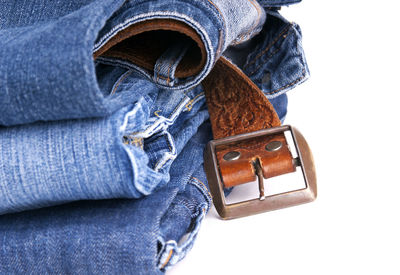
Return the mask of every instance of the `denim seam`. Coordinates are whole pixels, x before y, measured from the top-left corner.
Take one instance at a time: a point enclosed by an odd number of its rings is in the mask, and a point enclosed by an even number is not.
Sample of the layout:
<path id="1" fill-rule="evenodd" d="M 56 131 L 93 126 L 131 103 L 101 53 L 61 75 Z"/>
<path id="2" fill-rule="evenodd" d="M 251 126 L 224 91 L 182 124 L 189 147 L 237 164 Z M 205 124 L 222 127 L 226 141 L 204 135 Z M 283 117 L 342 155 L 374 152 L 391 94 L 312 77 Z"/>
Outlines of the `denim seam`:
<path id="1" fill-rule="evenodd" d="M 168 118 L 163 116 L 157 115 L 158 119 L 152 124 L 145 129 L 144 131 L 126 134 L 132 138 L 145 138 L 150 136 L 154 134 L 159 131 L 158 127 L 163 127 L 163 122 L 167 123 L 167 125 L 172 125 L 174 118 L 178 116 L 181 112 L 179 110 L 185 107 L 189 99 L 185 94 L 185 97 L 175 108 L 171 113 Z M 152 169 L 157 172 L 163 168 L 167 163 L 169 161 L 175 159 L 177 155 L 175 146 L 170 133 L 165 129 L 160 133 L 167 136 L 167 140 L 168 146 L 170 151 L 163 154 L 163 155 L 156 163 Z M 123 125 L 127 125 L 129 118 L 128 115 L 125 120 Z"/>
<path id="2" fill-rule="evenodd" d="M 197 209 L 195 213 L 191 213 L 193 212 L 191 206 L 188 201 L 184 200 L 182 201 L 180 201 L 176 203 L 172 203 L 180 207 L 186 209 L 184 210 L 188 212 L 189 214 L 190 212 L 190 218 L 192 219 L 198 216 L 198 211 Z"/>
<path id="3" fill-rule="evenodd" d="M 159 78 L 164 79 L 162 80 L 166 80 L 166 81 L 169 86 L 170 78 L 170 70 L 173 65 L 173 64 L 177 58 L 173 58 L 170 63 L 168 67 L 167 76 L 169 77 L 165 78 L 164 76 L 160 75 L 161 65 L 162 62 L 159 62 L 157 68 L 157 72 L 156 70 L 157 77 L 156 82 L 158 83 Z"/>
<path id="4" fill-rule="evenodd" d="M 97 62 L 108 65 L 120 66 L 120 67 L 131 70 L 134 70 L 147 79 L 154 82 L 154 78 L 148 74 L 150 74 L 150 72 L 143 68 L 125 60 L 113 57 L 99 57 L 96 59 L 96 63 Z M 160 86 L 164 89 L 169 89 L 172 87 L 166 86 L 164 86 L 160 84 L 155 82 L 156 85 Z M 188 88 L 182 87 L 178 88 L 180 89 L 193 89 L 195 85 L 193 83 L 193 87 L 189 86 Z M 168 79 L 160 75 L 158 75 L 158 77 L 166 80 Z"/>
<path id="5" fill-rule="evenodd" d="M 256 8 L 257 12 L 257 20 L 250 30 L 250 31 L 245 34 L 242 34 L 239 38 L 238 36 L 239 41 L 236 41 L 238 39 L 235 39 L 235 45 L 236 44 L 242 43 L 245 39 L 246 38 L 248 38 L 254 32 L 260 21 L 261 17 L 261 12 L 257 4 L 257 3 L 254 2 L 254 0 L 246 0 L 250 3 Z"/>
<path id="6" fill-rule="evenodd" d="M 291 23 L 286 27 L 282 30 L 282 31 L 267 47 L 252 60 L 251 62 L 247 63 L 244 67 L 244 69 L 256 62 L 256 60 L 262 56 L 267 52 L 268 52 L 273 45 L 277 43 L 280 38 L 286 33 L 288 33 L 290 28 L 293 24 Z"/>
<path id="7" fill-rule="evenodd" d="M 116 91 L 119 86 L 132 72 L 132 70 L 130 70 L 121 75 L 119 79 L 117 81 L 112 88 L 112 93 L 111 91 L 110 95 L 114 95 Z"/>
<path id="8" fill-rule="evenodd" d="M 130 70 L 135 70 L 135 72 L 137 72 L 142 76 L 150 80 L 152 80 L 147 73 L 147 71 L 141 67 L 135 65 L 135 64 L 116 58 L 99 57 L 96 59 L 96 63 L 97 62 L 108 65 L 117 66 Z"/>
<path id="9" fill-rule="evenodd" d="M 126 145 L 132 145 L 136 147 L 141 148 L 143 150 L 144 143 L 143 142 L 143 138 L 129 138 L 125 136 L 123 137 L 128 139 L 123 141 L 123 143 Z"/>
<path id="10" fill-rule="evenodd" d="M 209 190 L 204 183 L 197 178 L 192 176 L 189 182 L 191 184 L 192 184 L 197 187 L 200 191 L 206 198 L 210 206 L 212 201 L 212 196 Z"/>
<path id="11" fill-rule="evenodd" d="M 179 109 L 183 109 L 188 101 L 190 99 L 186 96 L 175 108 L 168 117 L 166 117 L 158 115 L 157 116 L 159 119 L 154 122 L 154 123 L 148 126 L 145 130 L 138 132 L 129 133 L 129 135 L 134 136 L 138 136 L 146 138 L 158 131 L 158 127 L 160 127 L 161 123 L 165 122 L 170 125 L 174 122 L 170 120 L 172 120 L 179 114 L 177 114 Z M 146 133 L 146 132 L 150 132 L 151 133 Z"/>
<path id="12" fill-rule="evenodd" d="M 223 21 L 224 29 L 225 30 L 227 29 L 226 22 L 224 17 L 220 10 L 215 3 L 214 3 L 210 0 L 207 1 L 216 9 L 222 20 Z M 225 42 L 227 42 L 223 39 L 220 39 L 220 43 L 225 45 Z M 218 54 L 218 49 L 217 51 L 217 56 Z M 221 42 L 222 40 L 223 42 L 223 43 Z M 221 36 L 219 37 L 221 38 Z"/>
<path id="13" fill-rule="evenodd" d="M 213 48 L 212 43 L 206 32 L 199 23 L 184 14 L 166 11 L 159 11 L 155 12 L 143 14 L 130 18 L 123 23 L 120 24 L 111 29 L 102 39 L 94 45 L 93 52 L 97 51 L 115 35 L 120 31 L 136 23 L 148 20 L 159 18 L 164 18 L 173 19 L 184 22 L 193 28 L 200 36 L 206 48 L 207 56 L 209 60 L 200 74 L 194 78 L 194 81 L 181 86 L 179 89 L 187 89 L 191 87 L 194 87 L 199 84 L 204 77 L 210 72 L 214 63 L 214 52 Z M 139 68 L 139 71 L 144 74 L 147 78 L 151 79 L 144 70 Z M 158 84 L 166 89 L 173 89 L 175 88 Z M 138 69 L 138 66 L 132 66 L 133 68 Z"/>
<path id="14" fill-rule="evenodd" d="M 177 245 L 175 241 L 167 241 L 166 243 L 164 239 L 162 239 L 162 242 L 164 242 L 163 249 L 163 250 L 167 250 L 165 251 L 160 253 L 160 257 L 159 262 L 163 261 L 163 264 L 159 263 L 158 267 L 159 267 L 160 270 L 166 268 L 172 257 L 174 250 L 174 246 L 178 246 Z M 163 259 L 163 255 L 168 251 L 168 255 L 166 259 Z"/>
<path id="15" fill-rule="evenodd" d="M 248 76 L 252 76 L 255 72 L 256 73 L 259 68 L 267 63 L 267 61 L 271 58 L 277 53 L 279 52 L 282 46 L 282 45 L 278 47 L 277 48 L 277 49 L 272 52 L 267 58 L 265 61 L 260 63 Z M 292 28 L 291 30 L 289 30 L 283 35 L 283 39 L 286 39 L 293 30 Z M 268 50 L 271 49 L 270 47 Z M 264 56 L 266 53 L 263 55 Z M 272 45 L 271 46 L 272 48 Z"/>
<path id="16" fill-rule="evenodd" d="M 157 70 L 156 74 L 157 74 L 156 82 L 158 83 L 159 77 L 160 75 L 161 63 L 162 62 L 158 63 Z"/>
<path id="17" fill-rule="evenodd" d="M 300 49 L 299 48 L 300 46 L 298 42 L 297 45 L 297 51 L 302 53 L 301 56 L 301 62 L 303 67 L 302 71 L 302 75 L 297 79 L 291 83 L 285 86 L 275 90 L 269 93 L 267 93 L 267 97 L 272 98 L 274 98 L 278 96 L 284 92 L 284 90 L 288 89 L 288 88 L 293 86 L 297 84 L 302 82 L 302 81 L 307 79 L 308 74 L 307 65 L 305 58 L 304 52 Z M 292 25 L 294 25 L 293 22 Z"/>
<path id="18" fill-rule="evenodd" d="M 119 129 L 121 133 L 125 133 L 124 132 L 128 124 L 129 118 L 132 114 L 136 113 L 141 107 L 142 105 L 142 101 L 145 101 L 142 97 L 135 105 L 125 116 L 122 124 Z M 123 148 L 124 150 L 127 154 L 130 161 L 130 165 L 133 172 L 133 175 L 138 175 L 139 173 L 135 164 L 135 157 L 129 149 L 128 145 L 123 144 Z M 134 185 L 138 191 L 145 195 L 149 195 L 149 192 L 143 189 L 142 186 L 137 183 L 137 180 L 134 179 L 133 182 Z"/>
<path id="19" fill-rule="evenodd" d="M 253 71 L 248 74 L 249 78 L 250 77 L 258 71 L 258 69 L 267 63 L 274 55 L 280 51 L 281 47 L 279 47 L 268 56 L 265 61 L 260 63 Z"/>
<path id="20" fill-rule="evenodd" d="M 169 85 L 170 79 L 170 71 L 172 67 L 174 62 L 175 62 L 174 58 L 169 65 L 167 72 L 168 77 L 167 81 L 167 85 Z M 172 76 L 171 77 L 172 79 Z"/>
<path id="21" fill-rule="evenodd" d="M 162 169 L 169 160 L 173 160 L 175 159 L 177 155 L 175 146 L 171 143 L 173 143 L 171 135 L 166 131 L 165 130 L 164 134 L 167 135 L 167 141 L 170 152 L 164 153 L 162 157 L 158 160 L 153 169 L 158 172 L 161 168 Z"/>
<path id="22" fill-rule="evenodd" d="M 169 65 L 167 73 L 168 76 L 167 79 L 165 77 L 161 76 L 160 75 L 161 61 L 159 64 L 157 74 L 157 83 L 159 78 L 160 77 L 165 80 L 167 81 L 167 85 L 169 85 L 170 79 L 170 71 L 173 65 L 178 58 L 179 57 L 176 57 L 172 59 Z M 171 77 L 172 79 L 172 76 Z"/>
<path id="23" fill-rule="evenodd" d="M 173 249 L 171 249 L 167 258 L 164 263 L 161 267 L 160 269 L 164 269 L 166 265 L 167 265 L 171 258 L 173 253 Z"/>
<path id="24" fill-rule="evenodd" d="M 157 162 L 153 169 L 157 172 L 164 167 L 167 162 L 176 158 L 176 149 L 173 143 L 170 133 L 166 131 L 166 128 L 173 123 L 173 120 L 181 113 L 179 110 L 183 109 L 189 100 L 189 99 L 185 94 L 185 96 L 174 110 L 169 116 L 168 118 L 161 116 L 151 125 L 141 132 L 126 134 L 124 134 L 126 128 L 129 122 L 129 118 L 141 107 L 141 101 L 139 101 L 133 109 L 125 115 L 123 123 L 120 127 L 120 130 L 124 136 L 125 135 L 129 136 L 132 138 L 144 138 L 150 136 L 159 131 L 167 136 L 167 142 L 169 142 L 169 146 L 170 152 L 165 153 Z M 131 162 L 131 166 L 134 174 L 138 174 L 136 167 L 132 162 L 135 158 L 126 145 L 124 143 L 124 149 L 128 156 Z M 136 189 L 143 194 L 146 195 L 149 193 L 139 185 L 135 184 Z M 167 127 L 163 129 L 163 123 L 167 123 Z M 160 126 L 162 128 L 159 130 Z"/>
<path id="25" fill-rule="evenodd" d="M 186 107 L 186 101 L 187 101 L 191 98 L 188 98 L 185 94 L 185 97 L 178 106 L 176 106 L 172 113 L 172 114 L 176 112 L 178 109 L 178 108 L 182 108 L 183 110 L 183 105 L 182 107 L 184 100 L 185 102 L 184 106 L 185 105 Z M 172 115 L 169 116 L 172 117 Z"/>
<path id="26" fill-rule="evenodd" d="M 193 19 L 183 14 L 165 11 L 158 11 L 160 12 L 142 14 L 138 16 L 130 18 L 123 23 L 118 25 L 109 31 L 110 32 L 103 36 L 103 38 L 97 43 L 94 46 L 93 52 L 97 51 L 114 36 L 119 32 L 132 25 L 138 23 L 156 18 L 166 18 L 171 19 L 171 17 L 179 21 L 183 21 L 197 30 L 203 31 L 199 33 L 203 38 L 207 40 L 208 44 L 205 44 L 209 46 L 213 44 L 211 42 L 208 36 L 204 35 L 207 32 L 195 21 L 191 21 Z"/>
<path id="27" fill-rule="evenodd" d="M 142 14 L 132 17 L 128 19 L 124 22 L 114 27 L 106 34 L 102 37 L 102 39 L 94 45 L 93 52 L 97 51 L 106 43 L 113 37 L 118 33 L 123 30 L 134 24 L 154 18 L 158 18 L 159 15 L 160 17 L 161 18 L 168 18 L 169 16 L 173 16 L 185 21 L 186 23 L 186 20 L 191 23 L 191 25 L 194 25 L 200 29 L 202 29 L 200 25 L 197 25 L 194 21 L 190 22 L 191 18 L 183 14 L 176 13 L 167 11 L 159 11 L 157 12 L 153 12 Z"/>
<path id="28" fill-rule="evenodd" d="M 193 107 L 194 103 L 195 104 L 204 98 L 205 96 L 204 92 L 201 92 L 188 102 L 185 106 L 187 109 L 187 111 L 191 111 Z"/>
<path id="29" fill-rule="evenodd" d="M 292 86 L 293 86 L 298 83 L 305 78 L 307 74 L 306 75 L 306 71 L 303 67 L 302 74 L 299 78 L 298 78 L 292 82 L 282 87 L 270 92 L 267 92 L 266 95 L 273 96 L 269 98 L 273 98 L 279 96 L 275 94 Z"/>
<path id="30" fill-rule="evenodd" d="M 168 80 L 168 77 L 165 77 L 161 75 L 157 75 L 157 82 L 159 78 L 163 79 L 164 80 Z"/>

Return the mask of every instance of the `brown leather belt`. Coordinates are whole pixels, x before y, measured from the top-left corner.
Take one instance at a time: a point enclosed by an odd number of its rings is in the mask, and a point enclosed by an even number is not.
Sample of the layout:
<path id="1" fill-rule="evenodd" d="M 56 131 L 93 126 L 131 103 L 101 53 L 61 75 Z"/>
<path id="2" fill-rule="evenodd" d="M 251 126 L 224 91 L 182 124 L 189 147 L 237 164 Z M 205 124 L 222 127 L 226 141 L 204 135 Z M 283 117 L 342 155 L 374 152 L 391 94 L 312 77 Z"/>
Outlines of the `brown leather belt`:
<path id="1" fill-rule="evenodd" d="M 305 139 L 298 130 L 290 126 L 280 126 L 280 121 L 272 105 L 258 87 L 238 68 L 221 56 L 212 71 L 203 82 L 213 133 L 215 139 L 208 144 L 205 153 L 205 168 L 214 204 L 219 215 L 224 219 L 231 219 L 296 205 L 312 201 L 317 197 L 316 177 L 313 159 L 310 149 Z M 296 171 L 296 167 L 300 167 L 305 183 L 305 188 L 265 197 L 264 192 L 264 178 L 269 178 Z M 224 194 L 224 188 L 254 181 L 258 178 L 260 198 L 227 205 Z M 289 132 L 293 140 L 297 157 L 293 157 L 285 136 L 285 132 Z"/>
<path id="2" fill-rule="evenodd" d="M 205 154 L 205 168 L 216 209 L 222 218 L 230 219 L 309 202 L 315 199 L 317 194 L 315 171 L 311 152 L 304 138 L 295 128 L 288 126 L 280 126 L 280 121 L 273 107 L 265 96 L 255 84 L 238 68 L 222 56 L 216 63 L 212 71 L 202 83 L 205 91 L 212 127 L 213 134 L 215 139 L 208 144 Z M 173 20 L 155 19 L 132 25 L 118 33 L 94 54 L 94 59 L 100 56 L 117 58 L 127 60 L 148 70 L 155 70 L 157 59 L 168 48 L 168 44 L 175 39 L 183 39 L 182 35 L 190 39 L 192 44 L 177 68 L 175 75 L 179 77 L 187 77 L 198 73 L 206 62 L 205 48 L 199 35 L 185 23 Z M 277 176 L 287 173 L 295 172 L 297 167 L 301 168 L 306 186 L 302 189 L 265 197 L 263 179 Z M 258 178 L 260 197 L 255 199 L 227 205 L 223 189 L 256 180 Z M 284 132 L 290 132 L 295 146 L 296 157 L 292 156 Z"/>

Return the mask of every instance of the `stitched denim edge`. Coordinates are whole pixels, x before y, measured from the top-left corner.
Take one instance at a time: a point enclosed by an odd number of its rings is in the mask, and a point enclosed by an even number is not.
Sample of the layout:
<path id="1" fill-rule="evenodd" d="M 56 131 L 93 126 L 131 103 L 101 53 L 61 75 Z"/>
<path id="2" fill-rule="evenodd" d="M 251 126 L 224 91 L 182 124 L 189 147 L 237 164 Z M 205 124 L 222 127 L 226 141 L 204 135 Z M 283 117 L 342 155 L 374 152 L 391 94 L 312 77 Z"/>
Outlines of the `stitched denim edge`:
<path id="1" fill-rule="evenodd" d="M 128 27 L 134 24 L 144 21 L 154 19 L 174 19 L 183 22 L 187 24 L 195 30 L 199 35 L 203 42 L 206 49 L 207 55 L 207 60 L 205 66 L 201 72 L 196 76 L 192 79 L 189 77 L 185 84 L 175 87 L 171 87 L 167 85 L 156 84 L 159 86 L 166 89 L 189 89 L 194 87 L 198 85 L 205 77 L 211 70 L 214 63 L 215 54 L 213 48 L 212 43 L 205 29 L 197 22 L 191 18 L 183 14 L 172 12 L 152 12 L 135 16 L 116 26 L 109 32 L 105 35 L 94 45 L 93 52 L 97 51 L 114 36 L 119 32 Z M 129 66 L 139 71 L 142 74 L 146 76 L 149 80 L 152 80 L 152 74 L 143 69 L 133 65 Z M 125 64 L 129 64 L 129 62 L 119 62 Z"/>

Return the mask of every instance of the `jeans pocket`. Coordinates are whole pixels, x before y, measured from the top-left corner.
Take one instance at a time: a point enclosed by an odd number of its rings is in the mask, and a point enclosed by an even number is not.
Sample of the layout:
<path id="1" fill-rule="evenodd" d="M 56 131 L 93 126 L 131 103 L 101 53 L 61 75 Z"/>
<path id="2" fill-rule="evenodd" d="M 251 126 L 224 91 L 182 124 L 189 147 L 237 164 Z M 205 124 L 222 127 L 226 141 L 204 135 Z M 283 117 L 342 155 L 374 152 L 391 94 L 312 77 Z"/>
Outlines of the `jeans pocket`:
<path id="1" fill-rule="evenodd" d="M 278 12 L 268 11 L 267 21 L 263 29 L 258 38 L 260 40 L 253 53 L 248 56 L 243 68 L 244 72 L 249 76 L 258 87 L 260 87 L 269 99 L 275 98 L 307 80 L 309 76 L 309 71 L 302 45 L 302 35 L 300 27 L 297 24 L 289 22 L 281 16 Z"/>

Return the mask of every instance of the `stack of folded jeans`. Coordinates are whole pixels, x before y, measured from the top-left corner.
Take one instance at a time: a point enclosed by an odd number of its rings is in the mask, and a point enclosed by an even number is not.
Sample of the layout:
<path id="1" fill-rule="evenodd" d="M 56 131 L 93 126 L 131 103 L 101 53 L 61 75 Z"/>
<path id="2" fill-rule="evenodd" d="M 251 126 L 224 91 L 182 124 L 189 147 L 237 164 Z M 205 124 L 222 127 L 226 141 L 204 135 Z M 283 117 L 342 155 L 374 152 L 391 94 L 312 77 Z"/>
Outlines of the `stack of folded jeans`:
<path id="1" fill-rule="evenodd" d="M 301 33 L 297 24 L 288 22 L 278 12 L 280 6 L 294 3 L 300 0 L 233 0 L 141 0 L 25 1 L 3 0 L 0 8 L 0 274 L 152 274 L 162 273 L 184 257 L 193 244 L 203 219 L 212 202 L 203 168 L 203 149 L 212 136 L 204 94 L 201 82 L 210 72 L 217 59 L 223 55 L 237 64 L 268 97 L 282 121 L 286 114 L 287 101 L 286 92 L 306 80 L 309 74 L 301 43 Z M 171 22 L 189 27 L 198 38 L 196 42 L 174 29 L 167 29 Z M 141 32 L 127 31 L 136 26 L 142 26 Z M 205 51 L 199 51 L 199 42 Z"/>

